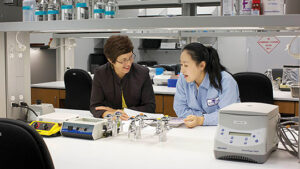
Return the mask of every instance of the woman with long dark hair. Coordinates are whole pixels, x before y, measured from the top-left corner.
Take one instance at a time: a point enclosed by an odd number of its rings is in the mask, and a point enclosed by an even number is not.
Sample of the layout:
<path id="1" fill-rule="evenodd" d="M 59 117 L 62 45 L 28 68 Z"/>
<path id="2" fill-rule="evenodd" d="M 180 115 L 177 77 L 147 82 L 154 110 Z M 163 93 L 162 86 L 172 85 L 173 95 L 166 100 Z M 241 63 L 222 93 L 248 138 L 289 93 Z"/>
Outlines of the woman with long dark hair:
<path id="1" fill-rule="evenodd" d="M 216 50 L 211 47 L 206 47 L 200 43 L 192 43 L 185 46 L 180 57 L 181 69 L 181 73 L 177 83 L 174 101 L 174 109 L 178 117 L 183 117 L 186 126 L 190 128 L 201 125 L 218 125 L 218 110 L 233 103 L 240 102 L 238 86 L 233 77 L 227 72 L 225 67 L 220 62 L 219 56 Z"/>

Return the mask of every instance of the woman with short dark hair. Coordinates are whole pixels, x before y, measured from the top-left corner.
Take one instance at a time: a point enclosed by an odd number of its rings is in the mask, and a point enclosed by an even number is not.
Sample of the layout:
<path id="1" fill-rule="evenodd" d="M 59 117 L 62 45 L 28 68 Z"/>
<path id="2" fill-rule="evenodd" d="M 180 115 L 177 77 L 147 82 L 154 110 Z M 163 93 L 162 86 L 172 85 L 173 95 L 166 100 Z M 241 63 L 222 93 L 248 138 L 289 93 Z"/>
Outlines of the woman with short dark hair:
<path id="1" fill-rule="evenodd" d="M 133 46 L 131 40 L 126 36 L 119 36 L 111 36 L 106 42 L 104 46 L 104 53 L 109 62 L 106 64 L 98 68 L 95 72 L 92 88 L 90 109 L 94 117 L 101 118 L 106 116 L 109 114 L 113 114 L 117 111 L 122 112 L 121 120 L 128 120 L 128 115 L 121 109 L 127 108 L 139 111 L 151 113 L 155 113 L 155 99 L 151 80 L 149 76 L 149 71 L 146 67 L 133 63 L 135 56 L 133 52 Z"/>
<path id="2" fill-rule="evenodd" d="M 214 48 L 205 46 L 200 43 L 192 43 L 185 46 L 180 56 L 181 68 L 181 73 L 176 86 L 176 91 L 174 101 L 174 109 L 177 115 L 177 116 L 185 118 L 184 121 L 187 127 L 193 127 L 201 125 L 218 125 L 218 110 L 233 103 L 240 102 L 238 86 L 233 77 L 227 72 L 225 67 L 221 63 L 217 52 Z"/>

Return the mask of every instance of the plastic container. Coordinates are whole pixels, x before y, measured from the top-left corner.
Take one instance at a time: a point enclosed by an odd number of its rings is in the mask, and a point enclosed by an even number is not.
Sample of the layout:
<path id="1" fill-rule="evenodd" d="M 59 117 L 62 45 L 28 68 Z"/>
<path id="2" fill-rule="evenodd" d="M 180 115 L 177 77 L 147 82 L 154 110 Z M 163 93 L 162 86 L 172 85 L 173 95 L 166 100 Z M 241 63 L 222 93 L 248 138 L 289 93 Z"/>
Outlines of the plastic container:
<path id="1" fill-rule="evenodd" d="M 23 7 L 22 6 L 23 14 L 23 21 L 34 21 L 35 19 L 35 9 L 36 1 L 34 0 L 23 0 L 23 5 L 22 3 Z"/>
<path id="2" fill-rule="evenodd" d="M 238 15 L 239 11 L 239 0 L 222 0 L 221 2 L 222 6 L 221 4 L 222 15 L 225 16 L 233 16 Z"/>
<path id="3" fill-rule="evenodd" d="M 90 4 L 89 2 L 91 1 L 87 0 L 76 0 L 76 19 L 79 20 L 85 19 L 89 19 L 90 13 L 89 15 L 90 11 Z"/>
<path id="4" fill-rule="evenodd" d="M 64 20 L 74 20 L 75 17 L 74 2 L 73 0 L 62 0 L 61 3 L 61 19 Z"/>
<path id="5" fill-rule="evenodd" d="M 94 0 L 93 9 L 93 18 L 96 19 L 100 19 L 104 18 L 105 10 L 105 4 L 104 0 Z"/>
<path id="6" fill-rule="evenodd" d="M 163 74 L 164 70 L 164 68 L 156 68 L 155 73 L 156 71 L 156 75 L 160 75 Z"/>
<path id="7" fill-rule="evenodd" d="M 60 20 L 60 4 L 58 0 L 50 0 L 48 6 L 48 21 Z"/>
<path id="8" fill-rule="evenodd" d="M 270 79 L 271 83 L 273 79 L 272 73 L 272 69 L 267 69 L 267 72 L 266 70 L 265 75 Z"/>
<path id="9" fill-rule="evenodd" d="M 283 15 L 284 13 L 284 0 L 262 0 L 263 10 L 263 15 Z"/>
<path id="10" fill-rule="evenodd" d="M 256 16 L 261 15 L 261 0 L 253 0 L 252 2 L 251 15 L 255 15 Z"/>
<path id="11" fill-rule="evenodd" d="M 295 84 L 297 85 L 291 85 L 291 93 L 292 97 L 297 98 L 299 98 L 299 94 L 300 90 L 299 92 L 300 86 L 300 84 Z"/>
<path id="12" fill-rule="evenodd" d="M 251 15 L 252 1 L 253 0 L 239 0 L 239 15 Z"/>
<path id="13" fill-rule="evenodd" d="M 177 79 L 168 79 L 168 87 L 176 87 L 177 81 Z"/>
<path id="14" fill-rule="evenodd" d="M 35 10 L 35 21 L 48 21 L 48 12 L 47 14 L 48 6 L 48 1 L 46 0 L 39 0 L 36 5 Z"/>
<path id="15" fill-rule="evenodd" d="M 108 0 L 108 1 L 105 7 L 105 18 L 115 18 L 118 11 L 118 4 L 116 0 Z"/>

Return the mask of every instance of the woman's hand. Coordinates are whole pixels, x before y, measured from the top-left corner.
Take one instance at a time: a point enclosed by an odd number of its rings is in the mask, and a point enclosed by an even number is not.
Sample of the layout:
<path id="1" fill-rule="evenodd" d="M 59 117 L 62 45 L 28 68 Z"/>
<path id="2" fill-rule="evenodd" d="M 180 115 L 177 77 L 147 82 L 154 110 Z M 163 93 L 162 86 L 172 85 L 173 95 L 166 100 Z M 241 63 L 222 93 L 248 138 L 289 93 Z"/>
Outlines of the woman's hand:
<path id="1" fill-rule="evenodd" d="M 120 120 L 128 120 L 129 116 L 122 110 L 118 110 L 110 108 L 111 107 L 100 106 L 95 108 L 97 110 L 107 110 L 103 113 L 102 118 L 103 118 L 107 116 L 109 114 L 114 115 L 116 111 L 117 113 L 117 111 L 120 112 L 122 114 L 120 118 L 122 119 Z"/>
<path id="2" fill-rule="evenodd" d="M 185 125 L 189 128 L 191 128 L 201 125 L 203 125 L 204 117 L 202 116 L 188 115 L 190 116 L 186 116 L 188 117 L 184 119 L 184 121 Z"/>
<path id="3" fill-rule="evenodd" d="M 129 118 L 129 116 L 122 110 L 118 110 L 115 112 L 120 112 L 121 114 L 121 118 L 120 116 L 121 120 L 128 120 Z"/>
<path id="4" fill-rule="evenodd" d="M 103 119 L 105 117 L 109 114 L 115 115 L 113 114 L 117 111 L 116 110 L 109 107 L 101 106 L 94 108 L 97 110 L 105 110 L 105 111 L 102 116 Z"/>

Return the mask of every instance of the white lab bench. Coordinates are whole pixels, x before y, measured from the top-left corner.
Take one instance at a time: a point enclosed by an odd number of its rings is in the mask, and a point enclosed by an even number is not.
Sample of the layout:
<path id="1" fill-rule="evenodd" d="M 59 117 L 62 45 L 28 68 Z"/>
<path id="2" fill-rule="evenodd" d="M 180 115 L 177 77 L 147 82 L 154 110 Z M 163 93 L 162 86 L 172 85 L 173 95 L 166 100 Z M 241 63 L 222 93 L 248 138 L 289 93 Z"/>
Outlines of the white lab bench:
<path id="1" fill-rule="evenodd" d="M 50 82 L 34 84 L 31 85 L 32 88 L 41 88 L 58 89 L 65 89 L 65 86 L 64 81 L 53 81 L 55 82 Z M 299 98 L 294 98 L 292 97 L 290 92 L 281 91 L 277 90 L 274 90 L 273 93 L 274 100 L 289 101 L 299 101 Z M 172 87 L 163 86 L 159 86 L 153 85 L 154 93 L 157 94 L 161 94 L 174 95 L 176 91 L 176 88 Z"/>
<path id="2" fill-rule="evenodd" d="M 65 100 L 65 88 L 64 81 L 54 81 L 56 82 L 51 82 L 35 84 L 31 84 L 32 92 L 31 90 L 32 99 L 32 103 L 35 103 L 35 100 L 39 99 L 48 101 L 54 105 L 54 107 L 60 108 L 62 107 L 60 101 Z M 166 114 L 172 116 L 176 116 L 176 115 L 173 109 L 173 105 L 174 95 L 176 91 L 176 88 L 164 86 L 157 86 L 153 85 L 155 95 L 156 103 L 156 112 Z M 293 98 L 290 92 L 280 91 L 275 89 L 273 92 L 274 102 L 277 106 L 278 104 L 280 108 L 280 113 L 284 113 L 294 115 L 298 115 L 298 107 L 299 98 Z M 49 96 L 54 97 L 49 99 Z M 53 93 L 57 93 L 54 96 Z M 37 95 L 38 92 L 38 97 Z M 44 99 L 43 97 L 44 94 Z"/>
<path id="3" fill-rule="evenodd" d="M 182 126 L 179 128 L 175 128 L 169 131 L 167 135 L 167 142 L 158 142 L 158 136 L 154 136 L 154 128 L 149 127 L 142 130 L 142 139 L 136 141 L 128 139 L 126 132 L 115 137 L 104 138 L 94 141 L 60 136 L 51 138 L 44 138 L 53 160 L 56 169 L 80 169 L 84 168 L 89 169 L 118 169 L 122 168 L 135 169 L 141 168 L 146 169 L 181 169 L 185 168 L 190 169 L 198 168 L 209 169 L 281 169 L 285 168 L 292 169 L 299 169 L 300 165 L 297 159 L 286 152 L 282 150 L 276 150 L 264 164 L 260 164 L 219 160 L 215 159 L 213 151 L 215 130 L 218 128 L 215 126 L 201 126 L 191 129 Z M 91 115 L 88 111 L 81 111 L 81 114 Z M 73 111 L 66 109 L 59 109 L 59 111 Z M 75 113 L 79 113 L 78 109 Z"/>
<path id="4" fill-rule="evenodd" d="M 34 84 L 31 85 L 32 88 L 40 88 L 57 89 L 65 89 L 65 86 L 64 81 L 53 81 L 55 82 L 50 82 Z M 154 93 L 157 94 L 165 94 L 174 95 L 176 91 L 176 88 L 164 86 L 157 86 L 153 85 Z"/>

